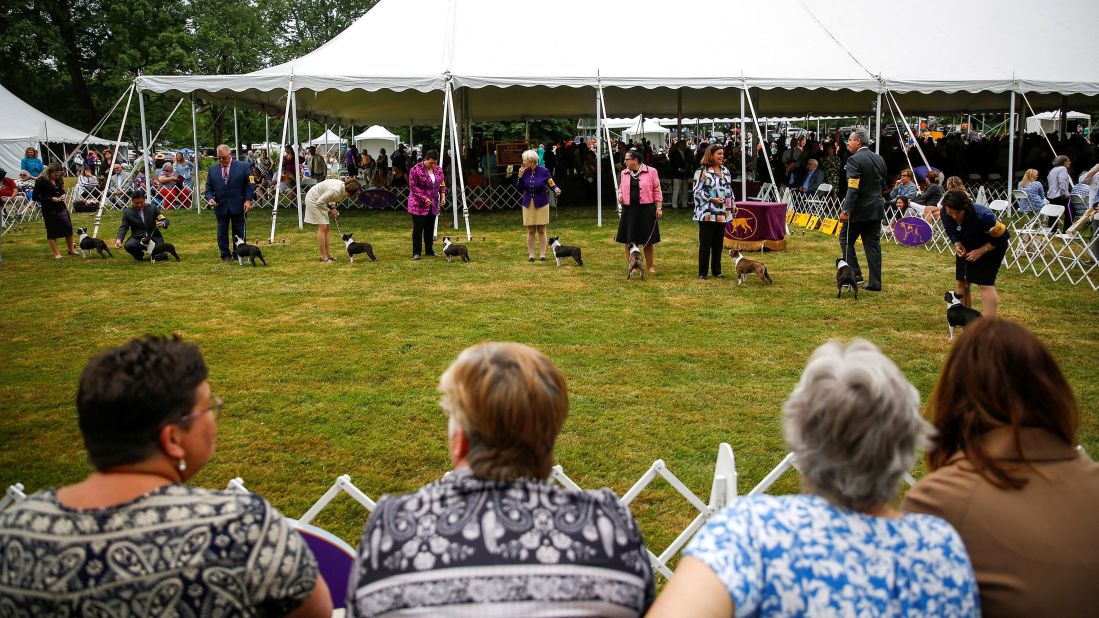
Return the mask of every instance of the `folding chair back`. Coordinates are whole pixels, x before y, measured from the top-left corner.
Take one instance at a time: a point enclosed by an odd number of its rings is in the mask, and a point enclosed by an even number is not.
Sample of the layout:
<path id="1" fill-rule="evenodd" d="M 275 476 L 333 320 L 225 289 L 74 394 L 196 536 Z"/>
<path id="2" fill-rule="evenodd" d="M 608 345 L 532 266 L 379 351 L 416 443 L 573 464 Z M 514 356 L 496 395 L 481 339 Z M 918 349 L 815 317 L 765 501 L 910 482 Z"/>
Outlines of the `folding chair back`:
<path id="1" fill-rule="evenodd" d="M 997 218 L 1003 219 L 1010 212 L 1010 205 L 1008 201 L 1004 200 L 994 200 L 989 204 L 989 208 L 996 214 Z"/>
<path id="2" fill-rule="evenodd" d="M 1011 192 L 1017 203 L 1021 207 L 1017 210 L 1024 211 L 1038 211 L 1042 206 L 1041 204 L 1032 204 L 1027 195 L 1023 190 L 1016 189 Z"/>

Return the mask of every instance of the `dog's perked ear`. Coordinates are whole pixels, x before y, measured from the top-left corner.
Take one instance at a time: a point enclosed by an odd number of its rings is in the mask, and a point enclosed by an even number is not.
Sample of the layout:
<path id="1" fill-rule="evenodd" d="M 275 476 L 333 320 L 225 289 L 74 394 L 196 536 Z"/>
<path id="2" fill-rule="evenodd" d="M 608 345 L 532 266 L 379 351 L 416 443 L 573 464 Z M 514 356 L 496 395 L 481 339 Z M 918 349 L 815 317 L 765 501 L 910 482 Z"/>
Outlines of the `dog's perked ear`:
<path id="1" fill-rule="evenodd" d="M 944 301 L 948 303 L 950 303 L 953 299 L 953 292 L 947 291 L 944 295 Z"/>

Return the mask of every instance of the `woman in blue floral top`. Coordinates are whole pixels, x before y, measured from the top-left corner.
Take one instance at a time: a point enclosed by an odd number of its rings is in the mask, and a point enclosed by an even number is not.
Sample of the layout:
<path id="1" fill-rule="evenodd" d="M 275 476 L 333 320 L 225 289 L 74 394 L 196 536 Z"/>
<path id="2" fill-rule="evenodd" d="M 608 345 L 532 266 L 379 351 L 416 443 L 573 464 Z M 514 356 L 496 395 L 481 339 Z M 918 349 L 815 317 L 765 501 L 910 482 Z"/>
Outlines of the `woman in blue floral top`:
<path id="1" fill-rule="evenodd" d="M 973 570 L 960 536 L 946 521 L 929 515 L 899 513 L 889 506 L 902 475 L 914 462 L 916 449 L 927 446 L 932 429 L 920 415 L 920 396 L 895 365 L 870 342 L 858 339 L 846 346 L 832 341 L 815 350 L 783 410 L 783 434 L 798 463 L 806 495 L 741 497 L 711 519 L 685 551 L 675 573 L 647 616 L 651 617 L 808 616 L 979 616 L 979 598 Z"/>

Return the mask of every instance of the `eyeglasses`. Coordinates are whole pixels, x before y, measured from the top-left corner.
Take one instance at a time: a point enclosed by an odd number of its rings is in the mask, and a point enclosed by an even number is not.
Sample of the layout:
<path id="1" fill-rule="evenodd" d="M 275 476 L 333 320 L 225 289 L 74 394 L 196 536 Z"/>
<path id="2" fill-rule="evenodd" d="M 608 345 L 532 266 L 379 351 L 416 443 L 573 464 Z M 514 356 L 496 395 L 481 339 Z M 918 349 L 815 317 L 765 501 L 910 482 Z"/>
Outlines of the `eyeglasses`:
<path id="1" fill-rule="evenodd" d="M 175 424 L 185 424 L 202 415 L 208 412 L 212 413 L 216 420 L 216 417 L 224 407 L 224 402 L 219 397 L 212 395 L 211 398 L 211 406 L 203 410 L 193 412 L 182 417 Z"/>

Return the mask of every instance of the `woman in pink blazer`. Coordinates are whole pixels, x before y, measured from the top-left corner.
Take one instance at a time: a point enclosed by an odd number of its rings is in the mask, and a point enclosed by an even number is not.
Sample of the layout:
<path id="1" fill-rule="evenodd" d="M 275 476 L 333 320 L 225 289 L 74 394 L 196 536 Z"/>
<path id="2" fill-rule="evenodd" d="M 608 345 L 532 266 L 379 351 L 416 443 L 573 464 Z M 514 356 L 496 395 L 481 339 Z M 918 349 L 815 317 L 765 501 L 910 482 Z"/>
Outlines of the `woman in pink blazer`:
<path id="1" fill-rule="evenodd" d="M 626 167 L 621 174 L 619 186 L 618 201 L 622 208 L 622 212 L 615 242 L 624 243 L 627 260 L 629 259 L 629 244 L 633 243 L 643 248 L 647 268 L 650 273 L 655 273 L 654 262 L 654 245 L 660 242 L 660 232 L 657 220 L 662 216 L 662 205 L 663 197 L 657 170 L 642 163 L 642 155 L 638 149 L 629 149 L 625 156 Z"/>
<path id="2" fill-rule="evenodd" d="M 437 165 L 439 154 L 433 150 L 425 154 L 423 160 L 411 169 L 408 176 L 409 194 L 407 210 L 412 216 L 413 221 L 412 242 L 412 260 L 421 260 L 421 247 L 427 256 L 436 256 L 433 248 L 434 218 L 439 214 L 441 204 L 445 198 L 445 185 L 442 168 Z"/>

